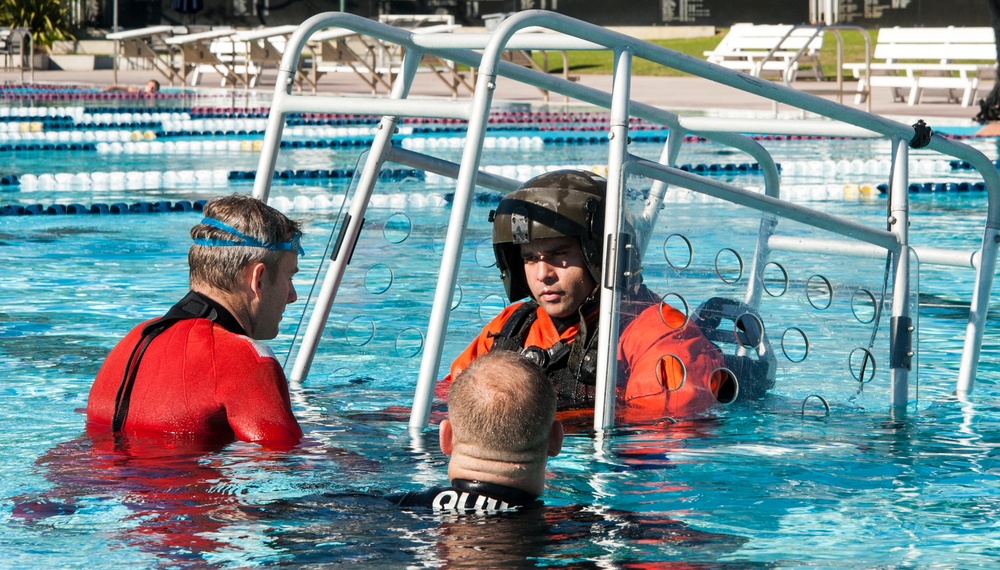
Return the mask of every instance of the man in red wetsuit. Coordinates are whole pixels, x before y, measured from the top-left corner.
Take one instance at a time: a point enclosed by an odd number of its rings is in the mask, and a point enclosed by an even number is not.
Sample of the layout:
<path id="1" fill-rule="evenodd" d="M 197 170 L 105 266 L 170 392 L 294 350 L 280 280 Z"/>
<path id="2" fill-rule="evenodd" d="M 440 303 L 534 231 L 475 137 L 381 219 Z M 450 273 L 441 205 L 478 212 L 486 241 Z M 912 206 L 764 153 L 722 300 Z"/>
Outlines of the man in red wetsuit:
<path id="1" fill-rule="evenodd" d="M 275 338 L 285 306 L 297 299 L 292 280 L 301 251 L 299 225 L 257 199 L 248 196 L 234 195 L 211 200 L 204 206 L 204 218 L 190 230 L 194 243 L 189 250 L 190 292 L 162 317 L 138 325 L 112 350 L 99 371 L 89 394 L 86 416 L 90 426 L 130 435 L 171 433 L 257 442 L 271 446 L 293 446 L 303 434 L 291 410 L 287 379 L 269 347 L 258 341 Z"/>
<path id="2" fill-rule="evenodd" d="M 493 215 L 493 247 L 508 297 L 513 303 L 493 319 L 453 363 L 448 377 L 439 385 L 438 396 L 446 397 L 448 382 L 478 357 L 494 349 L 515 350 L 535 359 L 549 375 L 557 389 L 560 409 L 593 409 L 599 300 L 601 288 L 606 180 L 585 171 L 564 170 L 547 173 L 531 179 L 519 189 L 503 197 Z M 692 416 L 729 397 L 734 389 L 721 353 L 685 315 L 665 304 L 635 276 L 622 295 L 619 349 L 618 414 L 620 421 L 632 422 Z M 638 275 L 638 260 L 634 258 L 632 275 Z M 515 302 L 529 296 L 528 302 Z"/>

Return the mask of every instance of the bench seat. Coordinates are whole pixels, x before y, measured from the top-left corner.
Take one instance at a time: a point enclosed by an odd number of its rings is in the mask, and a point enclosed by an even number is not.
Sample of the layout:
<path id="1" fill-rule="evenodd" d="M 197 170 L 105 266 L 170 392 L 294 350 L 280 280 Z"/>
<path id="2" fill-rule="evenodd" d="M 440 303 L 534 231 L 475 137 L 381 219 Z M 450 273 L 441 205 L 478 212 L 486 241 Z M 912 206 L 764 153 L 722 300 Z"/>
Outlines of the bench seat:
<path id="1" fill-rule="evenodd" d="M 880 30 L 870 66 L 855 62 L 843 64 L 843 69 L 850 71 L 858 81 L 856 103 L 862 103 L 872 87 L 887 87 L 892 89 L 894 100 L 914 105 L 919 103 L 924 93 L 929 90 L 944 92 L 948 101 L 968 106 L 973 103 L 982 78 L 990 76 L 996 68 L 996 51 L 992 27 L 961 28 L 949 27 L 945 28 L 888 28 Z"/>
<path id="2" fill-rule="evenodd" d="M 823 35 L 816 27 L 810 26 L 799 27 L 790 25 L 757 25 L 745 23 L 739 23 L 732 26 L 727 34 L 714 50 L 704 52 L 707 61 L 724 67 L 756 76 L 775 75 L 789 82 L 797 78 L 800 62 L 809 63 L 817 80 L 823 79 L 819 58 L 819 52 L 822 47 Z"/>

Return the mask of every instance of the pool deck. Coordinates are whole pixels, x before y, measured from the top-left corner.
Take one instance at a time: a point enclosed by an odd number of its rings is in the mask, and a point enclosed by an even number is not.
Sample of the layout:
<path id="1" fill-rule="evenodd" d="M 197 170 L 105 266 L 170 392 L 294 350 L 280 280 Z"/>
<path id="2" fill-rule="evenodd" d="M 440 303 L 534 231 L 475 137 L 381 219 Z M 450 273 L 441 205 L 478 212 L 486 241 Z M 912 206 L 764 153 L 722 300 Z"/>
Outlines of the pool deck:
<path id="1" fill-rule="evenodd" d="M 711 109 L 714 114 L 752 114 L 759 117 L 773 114 L 774 106 L 771 101 L 699 78 L 635 76 L 631 86 L 632 100 L 684 114 L 701 113 Z M 943 96 L 932 92 L 915 106 L 893 101 L 888 87 L 874 90 L 871 112 L 908 124 L 923 118 L 929 125 L 974 126 L 972 119 L 979 110 L 977 103 L 967 107 L 947 102 Z M 50 70 L 34 72 L 34 83 L 104 87 L 114 84 L 114 71 L 109 69 L 93 70 Z M 371 91 L 352 73 L 329 73 L 320 80 L 318 89 L 322 93 L 361 96 L 369 95 Z M 499 82 L 495 97 L 496 102 L 506 101 L 537 104 L 545 103 L 541 90 L 508 80 Z M 448 88 L 430 73 L 419 73 L 411 92 L 411 97 L 451 98 Z M 835 101 L 836 95 L 819 91 L 832 91 L 837 87 L 834 82 L 799 81 L 792 84 L 795 89 Z M 158 74 L 149 70 L 119 70 L 118 84 L 140 87 Z M 578 75 L 580 84 L 608 91 L 612 77 L 604 75 Z M 265 101 L 274 88 L 274 70 L 267 70 L 263 77 L 263 84 L 253 90 L 258 100 Z M 845 81 L 843 103 L 850 108 L 865 110 L 864 104 L 854 104 L 854 83 Z M 199 87 L 221 94 L 218 76 L 205 75 Z M 0 70 L 0 83 L 19 83 L 19 71 Z M 986 82 L 977 93 L 977 100 L 988 95 L 992 82 Z M 551 95 L 550 104 L 561 104 L 566 99 L 558 95 Z M 778 112 L 783 115 L 795 111 L 786 105 L 779 105 Z M 245 89 L 239 88 L 233 94 L 246 93 Z M 25 71 L 25 82 L 30 78 Z"/>

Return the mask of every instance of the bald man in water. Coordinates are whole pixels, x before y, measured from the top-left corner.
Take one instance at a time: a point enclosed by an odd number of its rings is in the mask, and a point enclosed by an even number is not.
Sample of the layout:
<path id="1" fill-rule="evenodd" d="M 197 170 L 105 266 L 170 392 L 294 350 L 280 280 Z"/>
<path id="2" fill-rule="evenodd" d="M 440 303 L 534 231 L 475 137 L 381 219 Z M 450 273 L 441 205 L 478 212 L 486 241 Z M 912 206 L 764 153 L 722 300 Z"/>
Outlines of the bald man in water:
<path id="1" fill-rule="evenodd" d="M 448 471 L 451 486 L 388 496 L 390 500 L 402 506 L 426 506 L 438 511 L 487 513 L 517 511 L 540 507 L 548 458 L 559 454 L 563 440 L 562 424 L 555 419 L 556 393 L 549 379 L 534 363 L 513 351 L 494 351 L 476 359 L 453 381 L 448 402 L 448 418 L 441 422 L 439 436 L 441 450 L 450 457 Z"/>

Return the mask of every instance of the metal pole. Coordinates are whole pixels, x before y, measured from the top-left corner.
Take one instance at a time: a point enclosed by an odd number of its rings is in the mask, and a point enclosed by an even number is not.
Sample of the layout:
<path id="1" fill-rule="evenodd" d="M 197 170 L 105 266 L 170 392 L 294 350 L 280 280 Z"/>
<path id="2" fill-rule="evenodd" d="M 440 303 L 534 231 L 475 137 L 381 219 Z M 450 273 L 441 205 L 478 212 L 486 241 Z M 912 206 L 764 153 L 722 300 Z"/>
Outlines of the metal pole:
<path id="1" fill-rule="evenodd" d="M 625 237 L 621 228 L 622 208 L 621 199 L 624 182 L 623 165 L 627 156 L 631 69 L 631 52 L 629 48 L 616 50 L 609 135 L 610 141 L 607 188 L 605 202 L 604 261 L 600 300 L 600 325 L 598 331 L 598 357 L 596 379 L 594 429 L 599 432 L 614 425 L 616 385 L 612 367 L 617 361 L 617 345 L 619 330 L 618 311 L 620 304 L 621 283 L 619 277 L 622 273 L 619 255 L 624 254 L 624 258 L 628 260 L 628 254 L 619 242 Z M 630 247 L 637 247 L 639 243 L 631 243 Z"/>
<path id="2" fill-rule="evenodd" d="M 991 291 L 997 263 L 998 248 L 1000 250 L 1000 229 L 989 222 L 984 232 L 978 267 L 970 308 L 956 389 L 956 394 L 962 397 L 968 396 L 973 389 L 982 347 L 982 342 L 985 329 Z"/>
<path id="3" fill-rule="evenodd" d="M 485 135 L 488 125 L 488 117 L 497 80 L 496 66 L 502 51 L 502 45 L 491 44 L 491 48 L 484 53 L 474 95 L 473 109 L 470 115 L 458 178 L 456 182 L 454 198 L 431 314 L 409 422 L 410 431 L 416 433 L 425 428 L 429 420 L 434 385 L 441 362 L 442 352 L 456 284 L 466 228 L 471 210 Z"/>
<path id="4" fill-rule="evenodd" d="M 340 241 L 340 249 L 334 253 L 334 257 L 325 277 L 289 378 L 292 383 L 306 379 L 338 289 L 354 246 L 361 232 L 365 213 L 398 123 L 398 116 L 383 116 L 379 124 L 377 133 L 361 172 L 355 194 L 352 198 L 348 215 L 341 230 L 344 239 Z M 404 58 L 402 72 L 393 87 L 392 99 L 403 99 L 407 96 L 422 55 L 414 51 L 409 51 Z"/>
<path id="5" fill-rule="evenodd" d="M 893 257 L 894 280 L 893 285 L 892 317 L 890 328 L 890 367 L 891 381 L 890 404 L 893 415 L 905 413 L 908 400 L 908 382 L 912 359 L 914 352 L 912 345 L 913 327 L 909 311 L 910 277 L 910 267 L 908 241 L 909 213 L 908 192 L 908 142 L 901 138 L 894 138 L 893 158 L 890 191 L 891 201 L 888 222 L 889 230 L 896 235 L 900 247 Z"/>
<path id="6" fill-rule="evenodd" d="M 113 73 L 113 81 L 114 85 L 118 85 L 118 57 L 120 53 L 120 47 L 119 40 L 117 38 L 114 42 Z M 113 0 L 113 32 L 115 33 L 119 32 L 118 21 L 118 0 Z"/>

